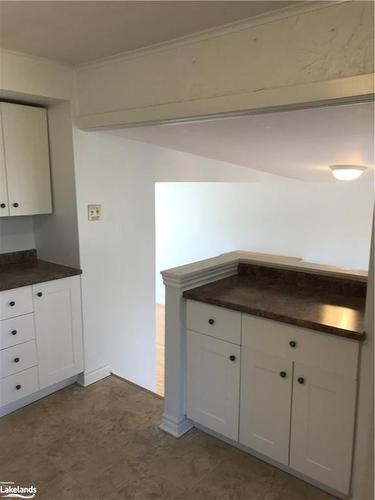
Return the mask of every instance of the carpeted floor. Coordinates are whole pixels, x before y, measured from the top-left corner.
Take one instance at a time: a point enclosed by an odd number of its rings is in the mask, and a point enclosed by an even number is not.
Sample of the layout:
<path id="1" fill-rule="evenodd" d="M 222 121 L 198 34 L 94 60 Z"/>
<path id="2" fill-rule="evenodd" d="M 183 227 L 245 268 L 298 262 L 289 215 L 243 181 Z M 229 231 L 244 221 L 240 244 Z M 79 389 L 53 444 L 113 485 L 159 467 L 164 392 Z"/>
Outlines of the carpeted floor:
<path id="1" fill-rule="evenodd" d="M 164 400 L 114 377 L 110 377 L 87 388 L 74 385 L 7 416 L 0 419 L 0 481 L 13 481 L 22 486 L 34 485 L 39 489 L 35 499 L 62 500 L 125 500 L 129 499 L 198 500 L 327 500 L 333 498 L 309 485 L 226 444 L 197 430 L 193 430 L 178 440 L 158 429 Z"/>

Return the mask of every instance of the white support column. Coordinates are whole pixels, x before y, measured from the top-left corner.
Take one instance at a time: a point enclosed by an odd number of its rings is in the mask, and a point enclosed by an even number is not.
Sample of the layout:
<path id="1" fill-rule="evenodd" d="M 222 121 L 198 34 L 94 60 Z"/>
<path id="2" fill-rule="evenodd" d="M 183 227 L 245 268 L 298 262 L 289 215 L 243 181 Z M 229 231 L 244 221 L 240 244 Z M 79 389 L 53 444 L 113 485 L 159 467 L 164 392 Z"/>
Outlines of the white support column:
<path id="1" fill-rule="evenodd" d="M 178 438 L 192 428 L 192 423 L 186 418 L 185 411 L 185 362 L 186 346 L 185 323 L 186 310 L 185 301 L 182 296 L 182 289 L 174 286 L 166 285 L 166 312 L 165 335 L 165 407 L 160 428 Z"/>
<path id="2" fill-rule="evenodd" d="M 166 314 L 165 337 L 165 406 L 160 428 L 175 437 L 180 437 L 194 426 L 186 416 L 185 411 L 185 382 L 186 360 L 186 302 L 182 295 L 184 290 L 205 284 L 237 273 L 238 259 L 225 259 L 208 267 L 200 266 L 191 271 L 191 266 L 183 273 L 183 268 L 162 272 L 166 290 Z"/>

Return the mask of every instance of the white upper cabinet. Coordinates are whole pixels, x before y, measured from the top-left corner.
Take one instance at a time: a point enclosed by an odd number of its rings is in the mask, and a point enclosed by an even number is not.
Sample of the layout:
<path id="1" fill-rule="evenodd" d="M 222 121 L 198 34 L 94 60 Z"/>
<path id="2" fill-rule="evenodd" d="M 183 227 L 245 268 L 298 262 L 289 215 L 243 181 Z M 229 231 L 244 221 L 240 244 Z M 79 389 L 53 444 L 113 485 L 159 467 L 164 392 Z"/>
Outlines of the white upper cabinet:
<path id="1" fill-rule="evenodd" d="M 2 128 L 2 147 L 4 151 L 0 163 L 0 215 L 5 216 L 9 215 L 15 216 L 39 214 L 52 212 L 50 173 L 47 119 L 46 109 L 3 102 L 0 104 Z"/>
<path id="2" fill-rule="evenodd" d="M 2 121 L 0 115 L 0 217 L 9 215 L 9 208 L 7 188 L 7 184 L 5 162 L 5 153 L 3 141 Z"/>

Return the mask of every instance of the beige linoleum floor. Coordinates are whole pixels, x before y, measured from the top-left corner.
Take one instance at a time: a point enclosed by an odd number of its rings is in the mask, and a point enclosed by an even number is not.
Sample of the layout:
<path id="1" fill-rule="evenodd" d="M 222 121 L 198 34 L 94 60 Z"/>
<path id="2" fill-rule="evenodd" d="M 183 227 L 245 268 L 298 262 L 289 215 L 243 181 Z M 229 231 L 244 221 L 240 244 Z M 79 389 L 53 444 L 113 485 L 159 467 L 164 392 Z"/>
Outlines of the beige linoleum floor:
<path id="1" fill-rule="evenodd" d="M 13 481 L 24 486 L 32 484 L 39 488 L 35 500 L 125 500 L 129 499 L 198 500 L 327 500 L 332 498 L 319 490 L 231 447 L 195 429 L 178 440 L 158 429 L 164 400 L 114 377 L 110 377 L 86 388 L 74 385 L 5 417 L 0 420 L 0 481 Z"/>

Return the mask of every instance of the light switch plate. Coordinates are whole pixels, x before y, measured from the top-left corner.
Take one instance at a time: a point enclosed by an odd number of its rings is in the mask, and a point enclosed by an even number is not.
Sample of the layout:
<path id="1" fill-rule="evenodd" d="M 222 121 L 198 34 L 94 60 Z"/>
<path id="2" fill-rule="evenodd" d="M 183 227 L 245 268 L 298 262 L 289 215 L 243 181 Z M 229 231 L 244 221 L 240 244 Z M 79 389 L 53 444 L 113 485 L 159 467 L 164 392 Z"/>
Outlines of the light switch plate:
<path id="1" fill-rule="evenodd" d="M 97 221 L 101 220 L 102 216 L 102 206 L 99 204 L 89 204 L 88 207 L 88 220 L 91 221 Z"/>

